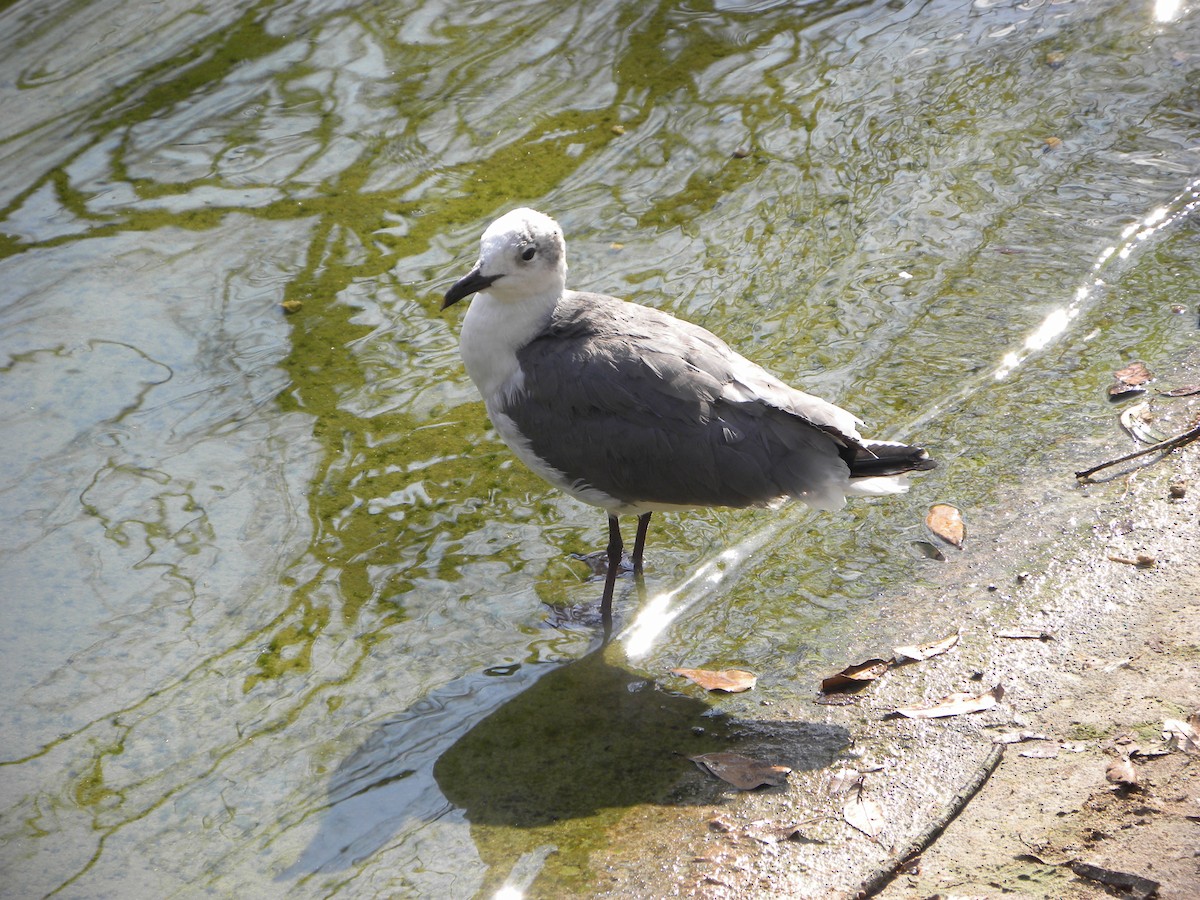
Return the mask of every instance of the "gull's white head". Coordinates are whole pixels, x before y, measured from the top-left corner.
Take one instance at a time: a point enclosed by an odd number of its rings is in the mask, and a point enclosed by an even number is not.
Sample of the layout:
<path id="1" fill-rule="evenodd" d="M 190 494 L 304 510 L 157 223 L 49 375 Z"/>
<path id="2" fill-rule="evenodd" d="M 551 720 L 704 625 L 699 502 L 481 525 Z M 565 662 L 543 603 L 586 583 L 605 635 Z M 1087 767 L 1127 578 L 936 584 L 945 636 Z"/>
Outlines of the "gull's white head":
<path id="1" fill-rule="evenodd" d="M 445 295 L 443 309 L 473 293 L 484 291 L 502 301 L 518 301 L 530 298 L 558 298 L 564 290 L 567 270 L 565 244 L 561 228 L 555 220 L 533 209 L 519 208 L 495 220 L 482 235 L 480 257 L 472 271 L 455 283 Z"/>

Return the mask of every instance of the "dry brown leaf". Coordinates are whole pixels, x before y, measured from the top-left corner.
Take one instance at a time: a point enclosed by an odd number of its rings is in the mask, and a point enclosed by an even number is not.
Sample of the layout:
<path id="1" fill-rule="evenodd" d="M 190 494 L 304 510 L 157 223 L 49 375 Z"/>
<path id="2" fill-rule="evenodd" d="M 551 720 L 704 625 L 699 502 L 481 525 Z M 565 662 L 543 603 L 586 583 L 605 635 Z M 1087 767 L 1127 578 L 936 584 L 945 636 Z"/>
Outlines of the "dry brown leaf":
<path id="1" fill-rule="evenodd" d="M 864 798 L 861 782 L 847 800 L 843 807 L 843 816 L 846 822 L 859 831 L 874 839 L 878 837 L 886 823 L 886 819 L 881 806 L 876 801 Z"/>
<path id="2" fill-rule="evenodd" d="M 741 790 L 750 790 L 764 786 L 778 786 L 784 782 L 788 774 L 792 771 L 789 767 L 770 764 L 731 752 L 716 752 L 689 757 L 700 768 Z"/>
<path id="3" fill-rule="evenodd" d="M 750 690 L 755 686 L 757 679 L 756 674 L 746 671 L 733 669 L 727 670 L 713 670 L 682 668 L 671 669 L 672 674 L 681 676 L 710 691 L 722 691 L 730 693 L 738 693 Z"/>
<path id="4" fill-rule="evenodd" d="M 1200 754 L 1200 711 L 1192 715 L 1187 722 L 1173 719 L 1165 719 L 1163 728 L 1165 740 L 1172 746 L 1189 754 Z"/>
<path id="5" fill-rule="evenodd" d="M 873 658 L 858 664 L 849 666 L 837 674 L 822 679 L 820 690 L 825 693 L 838 690 L 859 688 L 884 674 L 891 662 L 887 660 Z"/>
<path id="6" fill-rule="evenodd" d="M 1191 385 L 1167 390 L 1158 391 L 1160 395 L 1168 397 L 1178 397 L 1191 396 L 1196 394 L 1200 394 L 1200 385 Z"/>
<path id="7" fill-rule="evenodd" d="M 904 661 L 922 661 L 946 652 L 956 646 L 959 641 L 960 635 L 956 633 L 943 639 L 919 645 L 911 645 L 893 648 L 894 660 L 897 664 Z"/>
<path id="8" fill-rule="evenodd" d="M 1106 770 L 1106 777 L 1108 781 L 1119 787 L 1126 788 L 1136 788 L 1139 784 L 1139 777 L 1136 769 L 1126 756 L 1110 764 Z"/>
<path id="9" fill-rule="evenodd" d="M 1116 380 L 1108 389 L 1109 396 L 1114 399 L 1146 391 L 1143 386 L 1154 378 L 1143 362 L 1136 361 L 1114 372 Z"/>
<path id="10" fill-rule="evenodd" d="M 973 695 L 965 693 L 952 693 L 931 707 L 912 707 L 896 708 L 895 713 L 910 718 L 932 718 L 952 716 L 983 711 L 995 707 L 1005 692 L 1000 684 L 982 695 Z"/>
<path id="11" fill-rule="evenodd" d="M 943 541 L 961 549 L 965 536 L 965 525 L 960 511 L 955 507 L 948 504 L 939 503 L 931 506 L 926 517 L 926 526 L 932 534 Z"/>

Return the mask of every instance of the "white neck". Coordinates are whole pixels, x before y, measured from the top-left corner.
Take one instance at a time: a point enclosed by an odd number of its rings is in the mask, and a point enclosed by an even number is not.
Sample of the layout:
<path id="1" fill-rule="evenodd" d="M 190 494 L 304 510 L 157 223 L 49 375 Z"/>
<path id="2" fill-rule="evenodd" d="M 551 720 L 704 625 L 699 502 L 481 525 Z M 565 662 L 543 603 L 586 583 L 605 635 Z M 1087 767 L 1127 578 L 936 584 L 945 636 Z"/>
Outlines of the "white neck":
<path id="1" fill-rule="evenodd" d="M 539 295 L 505 299 L 494 290 L 478 293 L 471 301 L 461 329 L 460 350 L 467 371 L 486 403 L 490 404 L 501 393 L 520 386 L 511 382 L 518 374 L 517 352 L 527 344 L 544 328 L 563 292 L 560 286 Z"/>

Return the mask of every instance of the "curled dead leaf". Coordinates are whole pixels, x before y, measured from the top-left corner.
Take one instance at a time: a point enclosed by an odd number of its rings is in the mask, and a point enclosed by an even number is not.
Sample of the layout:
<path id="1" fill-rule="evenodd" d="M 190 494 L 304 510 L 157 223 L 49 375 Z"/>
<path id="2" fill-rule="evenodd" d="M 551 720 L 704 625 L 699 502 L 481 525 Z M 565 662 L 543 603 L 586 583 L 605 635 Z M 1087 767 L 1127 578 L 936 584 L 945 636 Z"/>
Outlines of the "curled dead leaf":
<path id="1" fill-rule="evenodd" d="M 944 653 L 956 646 L 960 638 L 960 634 L 956 633 L 942 639 L 918 645 L 909 645 L 893 648 L 894 663 L 912 661 L 922 661 Z"/>
<path id="2" fill-rule="evenodd" d="M 1151 426 L 1151 413 L 1149 403 L 1143 402 L 1137 404 L 1122 411 L 1119 417 L 1120 423 L 1125 430 L 1139 442 L 1147 444 L 1156 444 L 1165 440 L 1165 436 Z"/>
<path id="3" fill-rule="evenodd" d="M 932 706 L 924 707 L 904 707 L 895 709 L 895 713 L 908 718 L 933 718 L 953 716 L 983 711 L 995 707 L 1004 694 L 1003 686 L 998 684 L 989 691 L 980 695 L 973 695 L 965 693 L 952 693 Z"/>
<path id="4" fill-rule="evenodd" d="M 961 549 L 965 538 L 965 524 L 960 511 L 955 507 L 949 504 L 939 503 L 930 507 L 926 517 L 926 526 L 934 536 L 947 543 Z"/>
<path id="5" fill-rule="evenodd" d="M 1200 394 L 1200 385 L 1191 385 L 1167 390 L 1157 391 L 1161 396 L 1170 397 L 1178 397 L 1191 396 L 1196 394 Z"/>
<path id="6" fill-rule="evenodd" d="M 756 685 L 757 677 L 754 673 L 742 670 L 714 670 L 678 668 L 671 670 L 672 674 L 678 675 L 687 679 L 710 691 L 721 691 L 729 693 L 738 693 L 750 690 Z"/>
<path id="7" fill-rule="evenodd" d="M 1109 782 L 1121 788 L 1130 789 L 1138 788 L 1139 780 L 1137 771 L 1128 757 L 1123 757 L 1109 765 L 1106 770 L 1106 777 Z"/>
<path id="8" fill-rule="evenodd" d="M 1192 715 L 1187 722 L 1173 719 L 1166 719 L 1163 726 L 1164 739 L 1169 745 L 1188 754 L 1200 754 L 1200 711 Z"/>
<path id="9" fill-rule="evenodd" d="M 1108 389 L 1109 399 L 1117 399 L 1145 392 L 1143 385 L 1152 380 L 1153 376 L 1142 361 L 1136 361 L 1114 372 L 1115 381 Z"/>
<path id="10" fill-rule="evenodd" d="M 751 790 L 764 786 L 777 786 L 783 783 L 792 770 L 787 766 L 774 765 L 731 752 L 715 752 L 696 756 L 689 758 L 702 770 L 707 772 L 741 790 Z"/>
<path id="11" fill-rule="evenodd" d="M 834 675 L 824 678 L 821 683 L 820 689 L 824 694 L 833 691 L 860 688 L 885 673 L 890 664 L 888 660 L 873 658 L 858 664 L 849 666 Z"/>

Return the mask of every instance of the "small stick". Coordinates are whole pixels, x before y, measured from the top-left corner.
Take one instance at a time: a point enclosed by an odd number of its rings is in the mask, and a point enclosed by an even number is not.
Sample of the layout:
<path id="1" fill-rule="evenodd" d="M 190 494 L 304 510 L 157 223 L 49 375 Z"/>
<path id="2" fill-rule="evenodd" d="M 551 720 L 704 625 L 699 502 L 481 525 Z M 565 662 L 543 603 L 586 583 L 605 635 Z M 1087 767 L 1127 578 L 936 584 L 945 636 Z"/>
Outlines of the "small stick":
<path id="1" fill-rule="evenodd" d="M 1190 430 L 1143 449 L 1103 463 L 1085 470 L 1076 472 L 1075 477 L 1083 481 L 1087 480 L 1094 474 L 1102 470 L 1140 457 L 1159 452 L 1165 453 L 1174 450 L 1200 438 L 1200 424 Z"/>

